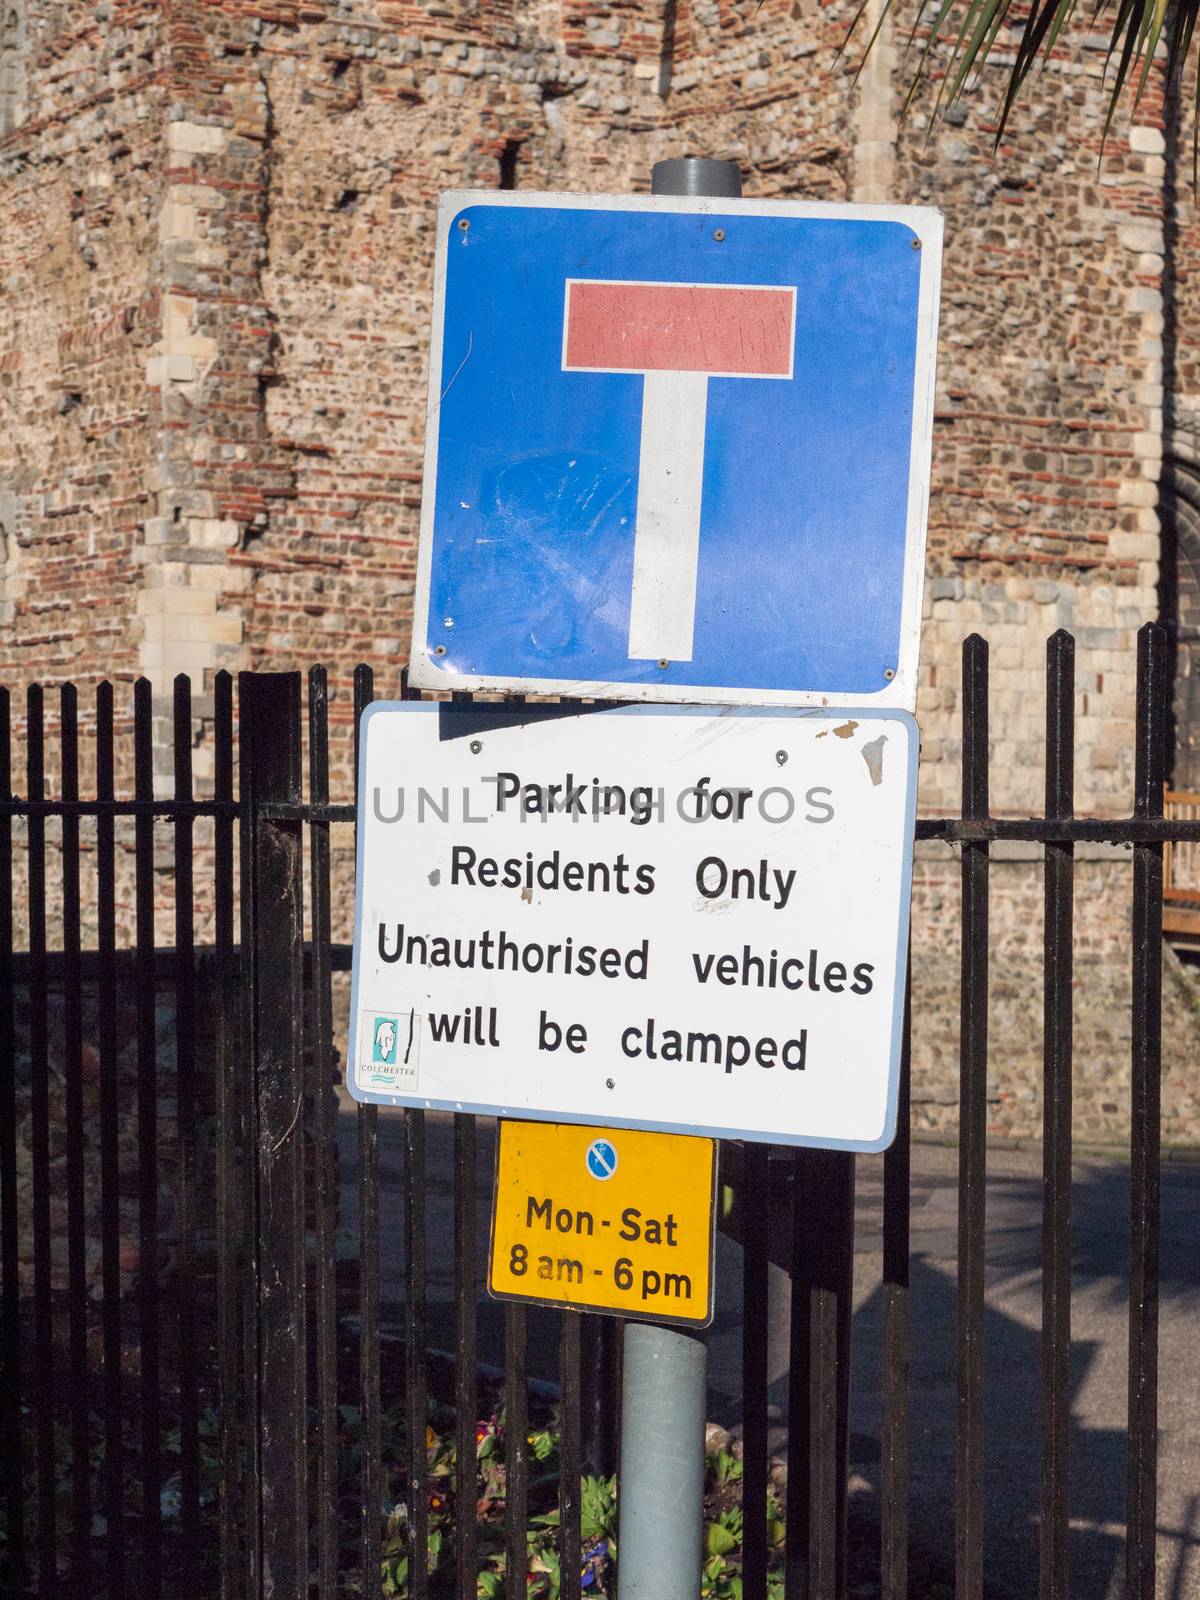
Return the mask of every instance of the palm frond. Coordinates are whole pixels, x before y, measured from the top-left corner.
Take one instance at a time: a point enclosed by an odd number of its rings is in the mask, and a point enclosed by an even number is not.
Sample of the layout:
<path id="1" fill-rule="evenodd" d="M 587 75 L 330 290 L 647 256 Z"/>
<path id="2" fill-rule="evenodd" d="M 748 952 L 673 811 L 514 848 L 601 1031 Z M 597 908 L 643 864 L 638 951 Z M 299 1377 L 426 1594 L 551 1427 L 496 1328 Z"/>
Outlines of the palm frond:
<path id="1" fill-rule="evenodd" d="M 939 78 L 931 120 L 936 123 L 976 79 L 1004 34 L 1020 29 L 1005 85 L 995 137 L 997 147 L 1005 135 L 1022 89 L 1034 68 L 1046 64 L 1055 50 L 1066 45 L 1071 24 L 1076 20 L 1080 0 L 1029 0 L 1024 15 L 1013 15 L 1016 0 L 920 0 L 907 43 L 914 56 L 903 111 L 910 111 L 921 88 L 937 70 Z M 1168 86 L 1176 87 L 1191 59 L 1200 0 L 1096 0 L 1084 25 L 1105 27 L 1108 33 L 1105 72 L 1108 94 L 1101 149 L 1127 91 L 1131 110 L 1137 110 L 1147 89 L 1156 60 L 1161 61 Z M 888 16 L 895 10 L 896 0 L 884 0 L 863 56 L 869 55 Z M 847 44 L 869 8 L 864 0 L 852 21 Z M 1200 72 L 1196 72 L 1196 104 L 1200 111 Z"/>

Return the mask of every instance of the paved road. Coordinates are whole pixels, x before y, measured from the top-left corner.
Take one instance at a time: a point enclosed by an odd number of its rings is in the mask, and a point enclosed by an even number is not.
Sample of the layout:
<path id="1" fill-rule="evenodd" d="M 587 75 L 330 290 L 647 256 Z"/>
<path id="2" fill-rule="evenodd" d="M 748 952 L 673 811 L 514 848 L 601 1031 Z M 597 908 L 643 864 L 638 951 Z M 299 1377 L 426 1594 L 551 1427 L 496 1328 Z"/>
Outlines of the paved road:
<path id="1" fill-rule="evenodd" d="M 1122 1164 L 1082 1160 L 1075 1167 L 1075 1247 L 1071 1432 L 1072 1594 L 1083 1600 L 1115 1600 L 1123 1593 L 1129 1169 Z M 991 1152 L 989 1162 L 985 1351 L 987 1379 L 987 1535 L 990 1573 L 1020 1598 L 1035 1591 L 1022 1576 L 1036 1571 L 1038 1529 L 1041 1198 L 1040 1153 Z M 1159 1600 L 1196 1600 L 1200 1595 L 1200 1377 L 1195 1354 L 1200 1325 L 1200 1166 L 1164 1168 L 1160 1372 Z M 913 1527 L 924 1543 L 949 1545 L 954 1453 L 953 1410 L 957 1184 L 955 1151 L 925 1146 L 914 1148 L 912 1306 Z M 852 1430 L 859 1439 L 878 1438 L 881 1174 L 878 1162 L 860 1161 Z M 860 1470 L 871 1481 L 878 1465 L 864 1459 Z"/>
<path id="2" fill-rule="evenodd" d="M 1119 1162 L 1079 1161 L 1075 1174 L 1075 1272 L 1072 1419 L 1072 1594 L 1082 1600 L 1116 1600 L 1123 1592 L 1123 1558 L 1127 1317 L 1128 1168 Z M 1039 1454 L 1040 1154 L 1005 1151 L 989 1155 L 986 1351 L 987 1393 L 987 1575 L 998 1591 L 1022 1600 L 1035 1591 Z M 925 1145 L 914 1148 L 912 1296 L 912 1530 L 920 1543 L 949 1555 L 953 1549 L 956 1154 L 950 1149 Z M 1200 1168 L 1167 1164 L 1163 1189 L 1159 1600 L 1200 1599 Z M 858 1159 L 852 1427 L 853 1492 L 874 1497 L 878 1481 L 882 1164 L 878 1157 Z M 446 1351 L 454 1348 L 451 1135 L 448 1118 L 429 1119 L 430 1343 Z M 718 1247 L 718 1312 L 710 1337 L 710 1415 L 729 1426 L 739 1422 L 740 1249 L 723 1238 Z M 403 1161 L 397 1120 L 381 1116 L 383 1315 L 399 1324 L 404 1300 L 400 1213 Z M 531 1372 L 552 1382 L 556 1374 L 557 1329 L 553 1314 L 531 1314 Z M 480 1208 L 479 1269 L 483 1270 L 492 1163 L 491 1125 L 480 1119 L 477 1183 Z M 354 1116 L 342 1116 L 343 1222 L 354 1229 Z M 502 1364 L 502 1309 L 480 1303 L 480 1355 L 484 1362 Z M 786 1333 L 775 1341 L 772 1396 L 784 1434 Z M 773 1324 L 787 1329 L 787 1280 L 781 1272 L 774 1277 Z"/>

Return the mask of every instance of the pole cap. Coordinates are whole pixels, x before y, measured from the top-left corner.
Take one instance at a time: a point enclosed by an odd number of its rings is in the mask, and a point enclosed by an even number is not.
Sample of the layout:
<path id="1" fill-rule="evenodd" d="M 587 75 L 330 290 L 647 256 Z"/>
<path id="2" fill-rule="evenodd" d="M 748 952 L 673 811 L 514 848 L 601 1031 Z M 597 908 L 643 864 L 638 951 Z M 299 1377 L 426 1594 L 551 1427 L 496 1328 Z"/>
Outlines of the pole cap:
<path id="1" fill-rule="evenodd" d="M 741 198 L 742 184 L 740 168 L 736 162 L 689 156 L 662 160 L 652 166 L 652 194 L 696 197 Z"/>

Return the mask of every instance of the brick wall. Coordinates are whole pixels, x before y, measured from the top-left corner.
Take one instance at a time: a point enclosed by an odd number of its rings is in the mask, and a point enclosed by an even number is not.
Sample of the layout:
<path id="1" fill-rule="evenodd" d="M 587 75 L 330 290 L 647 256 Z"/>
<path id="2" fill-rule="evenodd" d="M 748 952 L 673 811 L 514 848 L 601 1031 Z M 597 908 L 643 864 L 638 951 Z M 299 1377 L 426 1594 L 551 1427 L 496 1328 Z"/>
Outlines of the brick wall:
<path id="1" fill-rule="evenodd" d="M 943 305 L 920 714 L 926 741 L 921 803 L 938 810 L 956 803 L 958 747 L 951 730 L 957 706 L 956 650 L 964 634 L 975 629 L 990 638 L 996 763 L 992 805 L 1015 812 L 1041 804 L 1044 641 L 1059 626 L 1076 634 L 1079 703 L 1077 789 L 1079 808 L 1112 814 L 1127 810 L 1131 798 L 1134 640 L 1137 627 L 1157 614 L 1158 480 L 1162 454 L 1163 139 L 1160 100 L 1148 90 L 1132 129 L 1115 130 L 1098 171 L 1107 89 L 1101 82 L 1103 50 L 1073 37 L 1014 121 L 1015 134 L 992 160 L 999 72 L 992 72 L 928 138 L 931 84 L 898 143 L 897 186 L 904 198 L 936 202 L 947 212 L 947 272 Z"/>
<path id="2" fill-rule="evenodd" d="M 162 167 L 165 109 L 157 72 L 158 26 L 154 6 L 81 4 L 20 7 L 23 46 L 19 72 L 11 71 L 8 121 L 20 120 L 0 142 L 0 392 L 5 416 L 0 435 L 0 676 L 18 691 L 31 678 L 87 684 L 106 674 L 129 675 L 137 665 L 135 552 L 142 539 L 159 417 L 144 380 L 146 352 L 158 334 L 162 289 L 154 267 L 153 238 Z"/>
<path id="3" fill-rule="evenodd" d="M 953 810 L 959 789 L 959 645 L 976 628 L 992 640 L 994 807 L 1015 812 L 1041 804 L 1044 638 L 1061 625 L 1079 638 L 1079 807 L 1111 814 L 1129 809 L 1135 629 L 1157 610 L 1160 468 L 1163 456 L 1165 150 L 1161 101 L 1152 82 L 1131 129 L 1118 123 L 1099 171 L 1103 52 L 1074 40 L 1026 95 L 1017 136 L 991 161 L 999 77 L 991 73 L 929 137 L 930 85 L 903 126 L 897 116 L 908 69 L 886 26 L 856 88 L 857 44 L 840 60 L 855 3 L 800 9 L 787 0 L 233 0 L 105 0 L 91 5 L 22 0 L 20 51 L 0 45 L 5 134 L 0 139 L 0 254 L 8 290 L 0 306 L 0 387 L 11 423 L 0 434 L 0 673 L 9 683 L 147 673 L 161 707 L 179 671 L 198 687 L 197 776 L 207 776 L 206 695 L 217 667 L 331 667 L 337 787 L 349 790 L 350 667 L 371 661 L 382 693 L 394 692 L 408 646 L 418 510 L 435 194 L 448 186 L 645 191 L 654 160 L 690 151 L 738 160 L 750 195 L 935 203 L 948 219 L 921 698 L 923 811 Z M 1200 379 L 1186 310 L 1200 294 L 1193 249 L 1176 270 L 1179 314 L 1171 351 L 1176 418 L 1200 416 Z M 953 909 L 930 910 L 944 866 L 918 863 L 915 949 L 931 974 L 944 952 Z M 1001 930 L 1027 927 L 1039 895 L 1036 863 L 1016 861 L 997 909 Z M 1101 893 L 1114 972 L 1127 911 L 1123 892 Z M 1171 222 L 1185 242 L 1196 228 L 1191 198 L 1181 196 Z"/>
<path id="4" fill-rule="evenodd" d="M 750 194 L 933 202 L 947 211 L 947 252 L 921 712 L 926 739 L 922 805 L 946 810 L 956 796 L 957 645 L 975 627 L 993 640 L 998 807 L 1019 810 L 1039 797 L 1040 646 L 1060 624 L 1080 636 L 1080 804 L 1120 811 L 1129 787 L 1132 633 L 1156 609 L 1158 472 L 1162 454 L 1163 132 L 1153 90 L 1096 172 L 1103 53 L 1073 47 L 1051 66 L 1052 88 L 1022 116 L 1022 135 L 992 163 L 996 85 L 989 79 L 928 139 L 929 94 L 897 125 L 899 65 L 886 27 L 858 90 L 838 53 L 854 9 L 847 4 L 797 18 L 785 2 L 544 0 L 416 5 L 374 0 L 282 0 L 63 7 L 27 0 L 26 121 L 4 140 L 5 264 L 19 285 L 0 315 L 0 374 L 21 428 L 0 460 L 8 677 L 146 671 L 161 698 L 178 670 L 202 683 L 217 666 L 329 664 L 338 676 L 362 658 L 394 677 L 407 647 L 417 517 L 434 195 L 449 185 L 645 190 L 653 160 L 687 149 L 738 159 Z"/>

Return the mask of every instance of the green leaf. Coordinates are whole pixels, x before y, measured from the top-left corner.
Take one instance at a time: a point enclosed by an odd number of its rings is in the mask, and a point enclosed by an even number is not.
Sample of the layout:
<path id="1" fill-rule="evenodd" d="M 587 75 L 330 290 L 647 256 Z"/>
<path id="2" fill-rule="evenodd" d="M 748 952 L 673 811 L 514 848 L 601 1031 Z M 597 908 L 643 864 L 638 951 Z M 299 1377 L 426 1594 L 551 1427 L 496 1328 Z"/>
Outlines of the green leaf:
<path id="1" fill-rule="evenodd" d="M 408 1567 L 407 1555 L 397 1559 L 384 1562 L 382 1577 L 384 1594 L 390 1596 L 403 1596 L 407 1594 Z"/>
<path id="2" fill-rule="evenodd" d="M 559 1558 L 555 1550 L 547 1549 L 540 1553 L 532 1564 L 533 1570 L 543 1573 L 546 1581 L 543 1593 L 547 1600 L 558 1600 L 561 1587 L 561 1572 Z"/>
<path id="3" fill-rule="evenodd" d="M 723 1485 L 741 1480 L 743 1475 L 743 1461 L 737 1457 L 729 1449 L 723 1448 L 708 1457 L 708 1466 L 719 1484 Z"/>
<path id="4" fill-rule="evenodd" d="M 705 1545 L 710 1555 L 718 1556 L 726 1554 L 736 1549 L 738 1542 L 731 1531 L 718 1521 L 708 1523 L 705 1534 Z"/>
<path id="5" fill-rule="evenodd" d="M 543 1462 L 552 1454 L 555 1448 L 555 1436 L 549 1431 L 543 1431 L 529 1435 L 528 1442 L 531 1453 L 536 1461 Z"/>
<path id="6" fill-rule="evenodd" d="M 581 1530 L 584 1538 L 593 1539 L 607 1536 L 615 1532 L 617 1510 L 616 1477 L 605 1478 L 594 1476 L 584 1476 L 581 1481 Z"/>
<path id="7" fill-rule="evenodd" d="M 909 65 L 904 111 L 909 113 L 923 84 L 936 82 L 932 119 L 934 123 L 974 84 L 997 52 L 1006 57 L 994 143 L 1000 146 L 1030 72 L 1069 44 L 1074 27 L 1081 37 L 1104 25 L 1108 32 L 1108 98 L 1101 132 L 1101 149 L 1124 98 L 1130 110 L 1137 108 L 1148 85 L 1160 45 L 1165 44 L 1165 88 L 1179 87 L 1185 64 L 1191 63 L 1200 0 L 1095 0 L 1095 5 L 1080 9 L 1077 0 L 1036 0 L 1016 8 L 1013 0 L 916 0 L 907 13 L 911 20 L 908 46 L 918 45 Z M 862 60 L 874 49 L 886 18 L 901 15 L 894 0 L 884 0 L 880 10 L 872 15 L 873 31 L 865 44 Z M 852 20 L 847 43 L 870 9 L 863 3 Z M 1200 100 L 1200 71 L 1196 94 Z"/>

